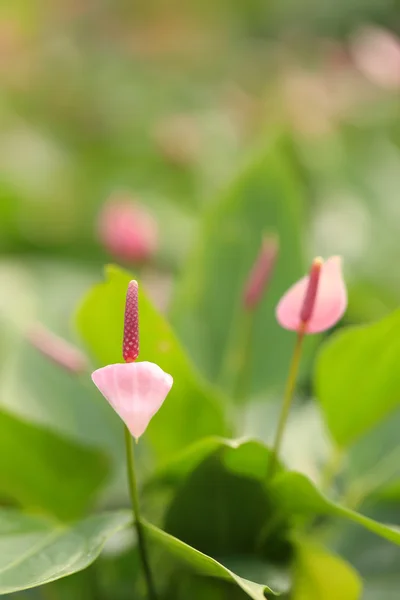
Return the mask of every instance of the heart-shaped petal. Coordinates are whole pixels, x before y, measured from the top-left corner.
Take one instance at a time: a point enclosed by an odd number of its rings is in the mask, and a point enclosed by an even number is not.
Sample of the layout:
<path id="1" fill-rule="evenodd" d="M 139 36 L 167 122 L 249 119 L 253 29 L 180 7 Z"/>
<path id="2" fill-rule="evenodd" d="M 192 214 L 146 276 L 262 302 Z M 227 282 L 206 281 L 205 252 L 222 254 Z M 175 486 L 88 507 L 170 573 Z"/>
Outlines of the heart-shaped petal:
<path id="1" fill-rule="evenodd" d="M 151 419 L 163 403 L 173 384 L 173 378 L 162 370 L 158 365 L 150 362 L 137 362 L 139 363 L 112 364 L 99 369 L 92 373 L 92 379 L 94 383 L 124 422 L 134 437 L 138 439 L 145 431 Z"/>

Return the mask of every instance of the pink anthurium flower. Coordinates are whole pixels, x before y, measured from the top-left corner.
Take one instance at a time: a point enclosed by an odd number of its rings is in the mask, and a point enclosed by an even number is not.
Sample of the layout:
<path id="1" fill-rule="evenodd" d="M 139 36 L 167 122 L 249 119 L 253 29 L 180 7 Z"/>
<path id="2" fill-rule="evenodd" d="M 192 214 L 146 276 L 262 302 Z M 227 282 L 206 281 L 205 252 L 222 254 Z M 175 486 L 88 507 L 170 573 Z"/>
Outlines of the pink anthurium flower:
<path id="1" fill-rule="evenodd" d="M 292 286 L 281 299 L 276 310 L 276 316 L 280 325 L 287 329 L 310 334 L 322 332 L 330 328 L 338 322 L 345 312 L 347 305 L 347 294 L 342 272 L 341 257 L 334 256 L 323 262 L 321 258 L 314 260 L 310 273 Z"/>
<path id="2" fill-rule="evenodd" d="M 131 281 L 128 287 L 126 304 L 123 349 L 123 355 L 126 362 L 108 365 L 93 372 L 92 379 L 94 383 L 123 421 L 136 440 L 144 433 L 151 419 L 161 407 L 173 384 L 173 378 L 162 370 L 158 365 L 150 362 L 135 362 L 139 352 L 138 297 L 138 285 L 136 281 Z"/>
<path id="3" fill-rule="evenodd" d="M 137 439 L 144 433 L 151 419 L 159 410 L 171 388 L 173 383 L 172 377 L 155 364 L 150 362 L 140 362 L 136 363 L 114 364 L 96 370 L 92 375 L 92 380 L 126 425 L 133 436 Z"/>

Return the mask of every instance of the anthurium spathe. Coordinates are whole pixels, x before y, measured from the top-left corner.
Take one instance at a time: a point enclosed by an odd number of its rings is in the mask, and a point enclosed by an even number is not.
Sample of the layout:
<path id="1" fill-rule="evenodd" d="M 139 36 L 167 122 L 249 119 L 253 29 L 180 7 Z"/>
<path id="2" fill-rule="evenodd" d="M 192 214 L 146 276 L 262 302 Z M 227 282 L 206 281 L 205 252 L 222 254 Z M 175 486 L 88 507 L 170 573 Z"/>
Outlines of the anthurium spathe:
<path id="1" fill-rule="evenodd" d="M 151 419 L 157 412 L 163 403 L 173 384 L 173 380 L 171 376 L 163 371 L 158 365 L 150 362 L 137 362 L 139 363 L 112 364 L 97 370 L 92 375 L 92 380 L 103 395 L 108 401 L 129 429 L 132 435 L 137 439 L 144 433 Z"/>
<path id="2" fill-rule="evenodd" d="M 123 357 L 126 362 L 108 365 L 93 372 L 92 377 L 93 382 L 124 422 L 133 436 L 137 439 L 144 433 L 151 419 L 161 407 L 173 384 L 173 378 L 162 370 L 158 365 L 150 362 L 134 362 L 139 354 L 138 286 L 136 281 L 131 281 L 128 287 L 125 314 L 123 348 Z"/>
<path id="3" fill-rule="evenodd" d="M 282 327 L 297 332 L 304 328 L 303 332 L 309 334 L 322 332 L 330 328 L 338 322 L 345 312 L 347 305 L 347 294 L 342 272 L 342 262 L 340 256 L 333 256 L 324 262 L 321 258 L 315 260 L 310 274 L 306 276 L 292 286 L 281 299 L 276 310 L 277 320 Z"/>

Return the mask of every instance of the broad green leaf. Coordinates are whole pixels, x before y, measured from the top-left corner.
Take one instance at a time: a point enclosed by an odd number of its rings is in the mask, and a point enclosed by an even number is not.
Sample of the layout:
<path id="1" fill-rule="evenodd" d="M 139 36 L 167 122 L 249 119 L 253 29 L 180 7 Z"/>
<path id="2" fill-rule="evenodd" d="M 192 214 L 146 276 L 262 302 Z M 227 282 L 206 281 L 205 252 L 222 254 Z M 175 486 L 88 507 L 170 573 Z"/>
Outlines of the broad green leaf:
<path id="1" fill-rule="evenodd" d="M 108 472 L 107 462 L 102 452 L 87 447 L 59 436 L 46 429 L 18 419 L 19 418 L 0 410 L 0 493 L 24 507 L 48 513 L 64 519 L 78 518 L 92 502 L 95 494 L 104 482 Z"/>
<path id="2" fill-rule="evenodd" d="M 252 371 L 250 375 L 250 391 L 254 394 L 264 393 L 267 387 L 282 384 L 286 375 L 294 337 L 278 326 L 275 317 L 275 307 L 282 293 L 302 274 L 301 217 L 303 197 L 299 180 L 282 141 L 278 140 L 270 145 L 233 183 L 229 189 L 212 205 L 201 226 L 200 236 L 178 287 L 173 309 L 172 320 L 191 355 L 209 379 L 231 390 L 234 386 L 238 366 L 242 360 L 244 342 L 241 338 L 243 313 L 241 302 L 244 284 L 259 251 L 263 233 L 267 231 L 276 232 L 280 239 L 280 253 L 273 279 L 255 317 L 252 350 Z"/>
<path id="3" fill-rule="evenodd" d="M 400 385 L 400 371 L 398 367 L 398 358 L 400 354 L 400 311 L 396 311 L 384 319 L 371 325 L 360 327 L 351 327 L 336 334 L 324 345 L 317 362 L 315 378 L 316 391 L 323 410 L 326 422 L 333 437 L 339 446 L 346 446 L 352 443 L 360 436 L 400 405 L 399 391 Z"/>
<path id="4" fill-rule="evenodd" d="M 370 531 L 400 546 L 400 528 L 398 527 L 381 523 L 352 510 L 331 501 L 320 493 L 311 481 L 301 474 L 293 472 L 286 472 L 278 475 L 274 481 L 272 493 L 275 495 L 275 500 L 279 505 L 283 515 L 290 515 L 291 517 L 302 516 L 310 517 L 318 515 L 328 515 L 342 517 L 358 524 Z"/>
<path id="5" fill-rule="evenodd" d="M 273 521 L 278 508 L 271 497 L 266 481 L 270 456 L 269 449 L 259 442 L 251 439 L 235 442 L 223 441 L 197 464 L 192 464 L 192 469 L 185 473 L 181 470 L 180 475 L 182 479 L 175 482 L 175 492 L 166 512 L 164 530 L 201 551 L 218 559 L 222 557 L 229 561 L 238 556 L 257 558 L 264 561 L 269 560 L 285 564 L 291 559 L 291 546 L 287 538 L 287 522 L 284 521 L 279 529 L 274 528 L 269 536 L 262 534 Z M 185 466 L 189 465 L 187 459 Z"/>
<path id="6" fill-rule="evenodd" d="M 90 380 L 88 374 L 80 377 L 72 375 L 43 356 L 26 341 L 21 340 L 14 355 L 5 368 L 1 383 L 1 405 L 6 409 L 21 416 L 25 420 L 36 423 L 86 446 L 100 448 L 116 461 L 122 456 L 122 439 L 119 419 L 109 405 L 100 398 Z"/>
<path id="7" fill-rule="evenodd" d="M 343 474 L 346 478 L 346 495 L 352 506 L 357 505 L 365 499 L 372 496 L 377 497 L 395 498 L 400 496 L 400 448 L 399 444 L 400 412 L 400 406 L 355 442 L 348 450 Z"/>
<path id="8" fill-rule="evenodd" d="M 209 577 L 214 577 L 229 581 L 239 586 L 248 596 L 254 600 L 265 600 L 265 593 L 270 593 L 275 594 L 275 592 L 266 585 L 259 584 L 242 578 L 230 570 L 214 559 L 193 548 L 175 537 L 149 524 L 145 524 L 145 528 L 147 536 L 153 543 L 162 548 L 167 554 L 172 556 L 191 571 Z"/>
<path id="9" fill-rule="evenodd" d="M 93 562 L 100 553 L 107 539 L 120 530 L 128 526 L 131 521 L 131 514 L 127 511 L 95 515 L 70 525 L 60 524 L 47 519 L 28 515 L 15 510 L 0 509 L 0 594 L 6 594 L 38 586 L 72 574 L 85 568 Z"/>
<path id="10" fill-rule="evenodd" d="M 163 407 L 151 422 L 146 434 L 158 456 L 164 459 L 188 444 L 206 435 L 225 435 L 229 432 L 224 419 L 221 400 L 214 390 L 200 378 L 185 355 L 169 325 L 155 309 L 145 295 L 144 291 L 140 288 L 139 295 L 141 336 L 140 345 L 140 360 L 148 360 L 156 363 L 174 377 L 174 385 Z M 106 271 L 106 282 L 96 286 L 89 291 L 78 310 L 77 321 L 79 332 L 99 365 L 121 362 L 124 309 L 127 286 L 131 278 L 130 274 L 115 267 L 108 267 Z"/>
<path id="11" fill-rule="evenodd" d="M 339 600 L 360 600 L 362 587 L 361 579 L 355 570 L 342 559 L 323 548 L 305 540 L 300 540 L 296 546 L 296 556 L 294 570 L 294 583 L 292 595 L 293 600 Z"/>
<path id="12" fill-rule="evenodd" d="M 23 261 L 0 261 L 0 286 L 7 291 L 4 304 L 0 307 L 0 325 L 1 339 L 6 340 L 7 350 L 0 365 L 0 406 L 27 421 L 36 423 L 85 445 L 101 448 L 117 462 L 121 455 L 120 422 L 111 407 L 100 399 L 89 379 L 81 378 L 67 372 L 39 353 L 26 339 L 25 330 L 37 320 L 54 332 L 69 339 L 70 316 L 77 301 L 94 277 L 94 273 L 89 269 L 70 262 L 60 264 L 48 259 Z"/>
<path id="13" fill-rule="evenodd" d="M 270 454 L 268 449 L 260 440 L 246 439 L 231 440 L 215 437 L 209 437 L 196 442 L 175 456 L 170 460 L 160 465 L 149 481 L 150 484 L 167 482 L 179 483 L 201 463 L 213 454 L 220 452 L 225 467 L 238 474 L 252 477 L 264 481 Z"/>
<path id="14" fill-rule="evenodd" d="M 186 600 L 190 597 L 190 600 L 228 600 L 245 600 L 249 597 L 241 588 L 230 581 L 213 577 L 202 576 L 195 573 L 177 568 L 176 572 L 172 574 L 166 594 L 163 596 L 163 600 Z"/>

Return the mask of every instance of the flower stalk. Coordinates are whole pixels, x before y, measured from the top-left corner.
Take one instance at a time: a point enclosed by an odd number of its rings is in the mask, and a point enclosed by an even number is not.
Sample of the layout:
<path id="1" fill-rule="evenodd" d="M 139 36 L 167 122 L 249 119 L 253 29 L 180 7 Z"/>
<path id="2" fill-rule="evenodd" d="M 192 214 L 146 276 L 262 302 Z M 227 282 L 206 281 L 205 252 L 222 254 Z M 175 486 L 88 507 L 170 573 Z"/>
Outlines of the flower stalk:
<path id="1" fill-rule="evenodd" d="M 137 533 L 137 540 L 139 553 L 141 560 L 144 574 L 146 582 L 149 600 L 157 600 L 157 597 L 151 571 L 141 516 L 136 475 L 134 449 L 133 442 L 133 438 L 128 428 L 124 426 L 125 445 L 127 466 L 127 472 L 129 488 L 133 517 L 133 523 Z"/>
<path id="2" fill-rule="evenodd" d="M 307 326 L 313 315 L 315 307 L 323 262 L 321 258 L 316 258 L 312 263 L 302 302 L 300 307 L 299 324 L 297 330 L 296 340 L 284 393 L 282 405 L 275 436 L 269 468 L 269 475 L 272 476 L 276 468 L 278 458 L 281 448 L 284 432 L 287 422 L 295 391 L 300 364 L 304 338 L 307 331 Z"/>
<path id="3" fill-rule="evenodd" d="M 283 398 L 282 405 L 274 440 L 269 471 L 270 475 L 272 476 L 276 467 L 277 462 L 280 451 L 284 433 L 294 395 L 298 375 L 305 332 L 304 327 L 298 331 L 291 361 Z"/>

